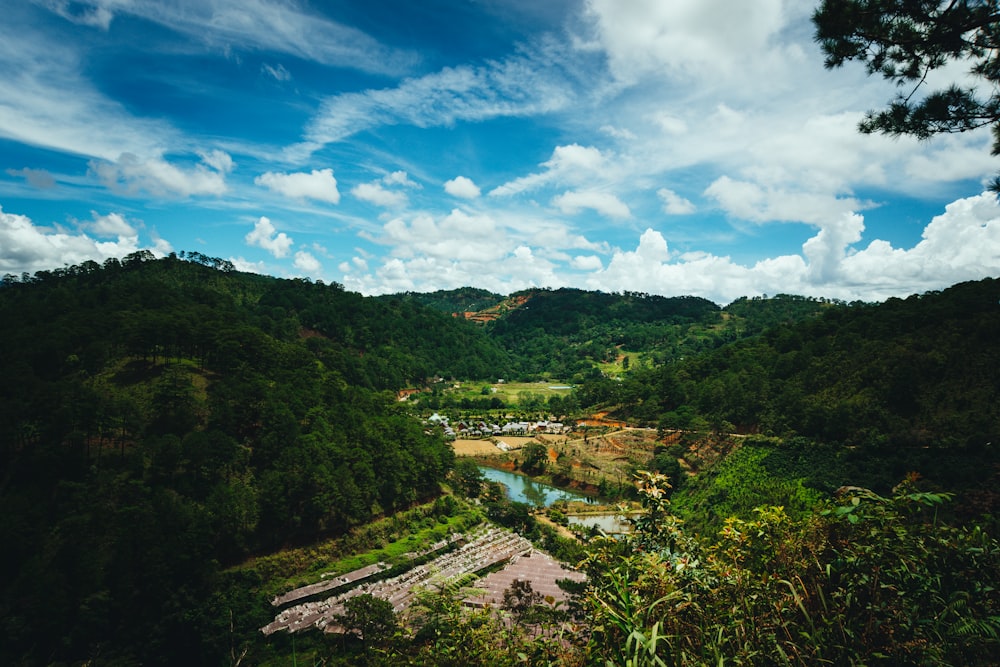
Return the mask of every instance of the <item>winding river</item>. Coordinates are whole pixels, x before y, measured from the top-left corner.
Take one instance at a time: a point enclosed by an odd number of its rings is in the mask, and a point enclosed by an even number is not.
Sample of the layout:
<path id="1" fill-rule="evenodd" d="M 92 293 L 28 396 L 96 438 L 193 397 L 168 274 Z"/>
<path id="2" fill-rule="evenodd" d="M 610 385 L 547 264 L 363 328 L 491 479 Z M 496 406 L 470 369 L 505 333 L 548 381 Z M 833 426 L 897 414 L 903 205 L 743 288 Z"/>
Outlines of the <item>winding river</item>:
<path id="1" fill-rule="evenodd" d="M 582 494 L 557 488 L 546 484 L 536 482 L 525 476 L 519 475 L 506 471 L 481 466 L 480 470 L 487 480 L 503 484 L 507 490 L 508 497 L 513 501 L 530 504 L 539 507 L 547 507 L 560 500 L 594 502 L 593 498 Z"/>

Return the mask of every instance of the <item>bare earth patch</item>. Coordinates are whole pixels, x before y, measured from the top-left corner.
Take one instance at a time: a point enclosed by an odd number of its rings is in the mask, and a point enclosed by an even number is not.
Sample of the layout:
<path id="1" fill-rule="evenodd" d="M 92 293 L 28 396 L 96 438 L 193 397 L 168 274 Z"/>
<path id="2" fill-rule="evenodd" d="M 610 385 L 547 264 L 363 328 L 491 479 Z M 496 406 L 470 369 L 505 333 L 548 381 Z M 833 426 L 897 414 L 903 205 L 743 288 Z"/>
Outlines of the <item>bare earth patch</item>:
<path id="1" fill-rule="evenodd" d="M 458 439 L 452 442 L 456 456 L 484 456 L 495 455 L 503 452 L 488 440 L 480 439 L 471 440 Z"/>
<path id="2" fill-rule="evenodd" d="M 508 446 L 504 448 L 487 439 L 457 439 L 452 443 L 456 456 L 486 456 L 503 454 L 508 451 L 518 450 L 530 443 L 538 443 L 539 439 L 531 437 L 500 436 L 495 439 L 496 443 L 504 443 Z"/>

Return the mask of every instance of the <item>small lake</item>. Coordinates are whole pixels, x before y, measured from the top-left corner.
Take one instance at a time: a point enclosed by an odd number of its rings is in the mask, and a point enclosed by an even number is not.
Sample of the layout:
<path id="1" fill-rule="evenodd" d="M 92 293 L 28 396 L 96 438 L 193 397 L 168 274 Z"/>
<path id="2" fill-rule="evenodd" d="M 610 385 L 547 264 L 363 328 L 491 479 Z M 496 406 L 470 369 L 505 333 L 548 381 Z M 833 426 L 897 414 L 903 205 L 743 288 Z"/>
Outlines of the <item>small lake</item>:
<path id="1" fill-rule="evenodd" d="M 512 501 L 530 504 L 539 507 L 547 507 L 560 500 L 575 501 L 581 501 L 591 503 L 595 502 L 593 498 L 582 494 L 557 488 L 552 486 L 536 482 L 525 476 L 519 475 L 506 471 L 481 466 L 479 469 L 487 480 L 503 484 L 507 490 L 507 495 Z"/>

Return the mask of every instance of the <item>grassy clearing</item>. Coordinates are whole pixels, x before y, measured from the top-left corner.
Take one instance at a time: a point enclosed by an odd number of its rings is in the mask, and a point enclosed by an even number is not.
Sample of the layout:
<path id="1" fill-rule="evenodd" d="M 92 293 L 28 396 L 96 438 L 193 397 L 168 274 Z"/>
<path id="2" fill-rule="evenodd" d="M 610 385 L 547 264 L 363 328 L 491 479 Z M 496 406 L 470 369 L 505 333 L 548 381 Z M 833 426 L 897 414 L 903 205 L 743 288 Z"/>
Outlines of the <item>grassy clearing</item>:
<path id="1" fill-rule="evenodd" d="M 557 379 L 545 382 L 524 382 L 480 383 L 472 382 L 462 383 L 457 387 L 447 391 L 459 401 L 463 398 L 476 399 L 495 396 L 508 405 L 517 404 L 524 395 L 531 394 L 536 395 L 545 400 L 554 395 L 565 396 L 571 392 L 570 384 Z"/>

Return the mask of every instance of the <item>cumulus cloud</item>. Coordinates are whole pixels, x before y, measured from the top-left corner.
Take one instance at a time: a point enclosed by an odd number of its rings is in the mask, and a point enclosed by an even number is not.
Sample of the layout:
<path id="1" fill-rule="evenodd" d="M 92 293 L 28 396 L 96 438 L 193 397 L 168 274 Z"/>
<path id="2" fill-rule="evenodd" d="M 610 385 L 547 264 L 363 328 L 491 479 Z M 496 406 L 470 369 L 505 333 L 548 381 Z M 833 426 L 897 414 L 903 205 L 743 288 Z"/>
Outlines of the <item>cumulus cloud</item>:
<path id="1" fill-rule="evenodd" d="M 301 172 L 293 173 L 267 172 L 255 178 L 255 184 L 288 197 L 298 199 L 309 199 L 336 204 L 340 202 L 340 195 L 332 169 L 326 168 L 318 170 L 313 170 L 309 173 Z"/>
<path id="2" fill-rule="evenodd" d="M 504 294 L 531 286 L 557 287 L 581 282 L 567 271 L 582 272 L 585 287 L 605 291 L 637 291 L 668 295 L 699 295 L 722 305 L 742 296 L 788 293 L 853 300 L 873 301 L 946 287 L 958 282 L 996 274 L 1000 261 L 1000 206 L 991 192 L 952 203 L 926 226 L 921 241 L 911 248 L 897 248 L 878 238 L 863 244 L 864 222 L 862 215 L 852 212 L 822 226 L 803 245 L 800 253 L 777 256 L 746 264 L 705 251 L 678 251 L 671 249 L 663 232 L 649 228 L 642 233 L 633 249 L 610 249 L 606 261 L 598 254 L 568 256 L 550 248 L 543 250 L 518 242 L 507 227 L 502 235 L 491 225 L 473 217 L 456 211 L 447 223 L 426 216 L 407 223 L 397 220 L 388 224 L 381 242 L 394 246 L 393 255 L 376 264 L 358 257 L 340 264 L 346 286 L 370 294 L 416 289 L 423 290 L 446 289 L 472 283 Z M 476 241 L 493 235 L 501 242 L 492 247 Z M 458 233 L 469 228 L 474 237 L 466 243 Z"/>
<path id="3" fill-rule="evenodd" d="M 267 217 L 261 216 L 254 225 L 254 229 L 245 235 L 245 240 L 249 245 L 259 247 L 266 250 L 277 258 L 282 258 L 287 256 L 294 241 L 283 232 L 279 233 Z"/>
<path id="4" fill-rule="evenodd" d="M 322 266 L 315 256 L 306 251 L 300 250 L 295 253 L 293 265 L 307 276 L 314 277 L 320 277 L 322 273 Z"/>
<path id="5" fill-rule="evenodd" d="M 865 224 L 859 214 L 846 215 L 839 224 L 825 226 L 803 244 L 802 254 L 773 257 L 747 266 L 701 251 L 672 256 L 661 233 L 651 229 L 644 232 L 635 251 L 615 251 L 606 269 L 592 273 L 587 279 L 590 288 L 608 290 L 635 290 L 674 295 L 695 294 L 725 304 L 741 296 L 769 293 L 789 293 L 845 299 L 873 301 L 946 287 L 955 283 L 995 274 L 1000 263 L 1000 206 L 991 192 L 953 202 L 924 229 L 921 242 L 909 249 L 893 248 L 888 242 L 876 239 L 860 250 L 854 247 L 861 239 Z"/>
<path id="6" fill-rule="evenodd" d="M 398 170 L 385 175 L 382 180 L 386 185 L 397 185 L 417 189 L 421 189 L 421 185 L 409 178 L 407 172 L 402 170 Z"/>
<path id="7" fill-rule="evenodd" d="M 663 203 L 663 211 L 668 214 L 673 215 L 686 215 L 696 212 L 696 207 L 692 202 L 673 191 L 667 188 L 661 188 L 656 193 Z"/>
<path id="8" fill-rule="evenodd" d="M 139 239 L 134 230 L 120 214 L 94 215 L 94 221 L 81 225 L 81 230 L 70 230 L 58 226 L 46 227 L 37 225 L 27 216 L 5 212 L 0 206 L 0 274 L 20 274 L 79 264 L 89 260 L 100 262 L 110 257 L 121 257 L 140 250 Z M 114 241 L 101 241 L 87 234 L 85 229 L 88 225 L 100 236 L 118 236 Z"/>
<path id="9" fill-rule="evenodd" d="M 813 237 L 807 240 L 803 247 L 803 252 L 809 267 L 809 279 L 816 284 L 832 283 L 842 276 L 843 261 L 847 254 L 849 246 L 861 240 L 864 227 L 863 217 L 856 214 L 847 214 L 835 224 L 826 225 Z"/>
<path id="10" fill-rule="evenodd" d="M 482 264 L 478 262 L 424 256 L 408 258 L 393 257 L 386 260 L 369 273 L 345 262 L 339 266 L 344 273 L 343 283 L 349 289 L 368 294 L 383 294 L 419 289 L 424 290 L 451 289 L 474 283 L 497 293 L 508 293 L 536 286 L 559 286 L 563 284 L 554 271 L 554 264 L 546 258 L 538 256 L 525 246 L 517 246 L 494 260 L 490 266 L 490 270 L 484 273 Z"/>
<path id="11" fill-rule="evenodd" d="M 215 151 L 202 157 L 203 162 L 187 168 L 177 166 L 159 157 L 143 158 L 130 153 L 122 153 L 116 161 L 92 160 L 89 164 L 90 172 L 98 177 L 103 184 L 114 191 L 124 194 L 136 195 L 144 192 L 152 195 L 165 197 L 174 196 L 222 195 L 228 190 L 224 173 L 217 166 L 226 167 L 228 155 L 220 151 Z M 231 168 L 232 163 L 230 158 L 227 166 Z M 212 164 L 203 161 L 211 160 Z"/>
<path id="12" fill-rule="evenodd" d="M 787 5 L 780 0 L 762 0 L 752 3 L 733 3 L 726 0 L 674 0 L 666 3 L 655 0 L 641 0 L 624 4 L 611 0 L 590 0 L 587 7 L 601 43 L 609 57 L 613 71 L 623 81 L 632 82 L 650 75 L 670 75 L 688 78 L 733 76 L 739 65 L 744 63 L 746 54 L 765 54 L 773 47 L 772 40 L 785 25 L 790 15 Z"/>
<path id="13" fill-rule="evenodd" d="M 444 187 L 445 191 L 449 194 L 456 197 L 468 199 L 474 199 L 479 197 L 481 193 L 480 188 L 470 179 L 464 176 L 458 176 L 445 182 Z"/>
<path id="14" fill-rule="evenodd" d="M 494 219 L 488 215 L 472 214 L 457 209 L 438 220 L 427 214 L 416 215 L 409 223 L 398 217 L 385 224 L 381 242 L 391 246 L 395 254 L 406 257 L 421 255 L 444 260 L 496 261 L 510 249 L 510 242 L 505 229 L 498 227 Z"/>
<path id="15" fill-rule="evenodd" d="M 603 192 L 581 191 L 569 191 L 557 196 L 552 200 L 552 204 L 560 209 L 565 214 L 575 214 L 584 209 L 590 209 L 610 218 L 622 219 L 632 217 L 628 206 L 613 194 Z"/>
<path id="16" fill-rule="evenodd" d="M 121 214 L 113 212 L 106 215 L 99 215 L 96 211 L 92 211 L 93 220 L 80 225 L 98 236 L 136 237 L 137 233 L 131 224 L 129 224 Z"/>
<path id="17" fill-rule="evenodd" d="M 360 184 L 351 189 L 351 194 L 362 201 L 366 201 L 377 206 L 392 208 L 396 208 L 404 206 L 408 203 L 408 198 L 405 193 L 397 190 L 390 190 L 386 188 L 379 182 Z"/>
<path id="18" fill-rule="evenodd" d="M 766 188 L 757 183 L 733 179 L 727 176 L 720 176 L 705 191 L 705 195 L 714 199 L 726 213 L 739 219 L 756 222 L 788 221 L 799 222 L 821 226 L 840 220 L 854 211 L 872 206 L 850 197 L 838 197 L 830 193 L 803 191 L 791 191 L 778 187 Z"/>
<path id="19" fill-rule="evenodd" d="M 571 264 L 572 267 L 578 270 L 585 271 L 598 271 L 603 268 L 603 264 L 600 258 L 595 255 L 590 255 L 586 256 L 577 256 L 572 259 Z"/>

